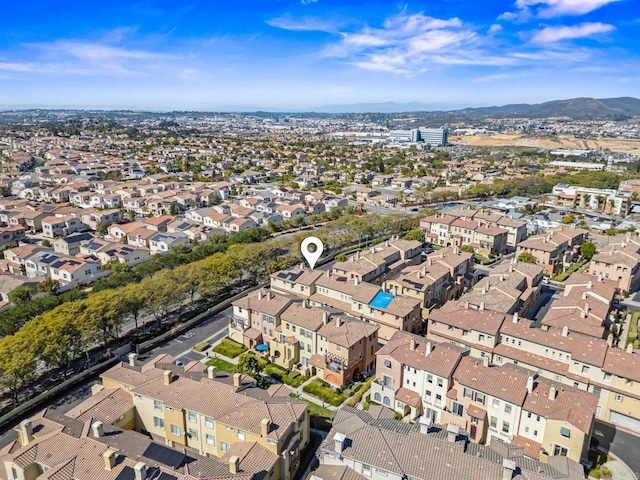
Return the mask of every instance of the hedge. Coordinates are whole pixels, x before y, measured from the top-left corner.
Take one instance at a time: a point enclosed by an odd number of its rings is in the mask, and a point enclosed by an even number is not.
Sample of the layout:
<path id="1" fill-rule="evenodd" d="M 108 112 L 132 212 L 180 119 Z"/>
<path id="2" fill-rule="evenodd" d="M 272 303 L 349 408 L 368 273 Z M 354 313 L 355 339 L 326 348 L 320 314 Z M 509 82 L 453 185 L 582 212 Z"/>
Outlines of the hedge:
<path id="1" fill-rule="evenodd" d="M 213 351 L 217 353 L 230 358 L 234 358 L 243 353 L 247 350 L 247 347 L 225 336 L 220 343 L 213 348 Z"/>
<path id="2" fill-rule="evenodd" d="M 292 387 L 296 388 L 306 381 L 309 377 L 301 375 L 301 374 L 295 371 L 291 372 L 280 366 L 273 364 L 268 364 L 264 369 L 264 373 Z"/>
<path id="3" fill-rule="evenodd" d="M 347 396 L 332 389 L 328 383 L 318 378 L 314 378 L 311 382 L 307 383 L 303 388 L 304 392 L 315 396 L 325 402 L 336 407 L 341 405 L 346 400 Z"/>
<path id="4" fill-rule="evenodd" d="M 193 347 L 194 350 L 198 352 L 201 352 L 209 348 L 210 344 L 208 342 L 204 341 L 197 344 Z"/>
<path id="5" fill-rule="evenodd" d="M 358 390 L 352 397 L 347 400 L 346 405 L 351 407 L 355 407 L 362 399 L 364 395 L 370 388 L 372 383 L 375 378 L 375 375 L 372 375 Z"/>

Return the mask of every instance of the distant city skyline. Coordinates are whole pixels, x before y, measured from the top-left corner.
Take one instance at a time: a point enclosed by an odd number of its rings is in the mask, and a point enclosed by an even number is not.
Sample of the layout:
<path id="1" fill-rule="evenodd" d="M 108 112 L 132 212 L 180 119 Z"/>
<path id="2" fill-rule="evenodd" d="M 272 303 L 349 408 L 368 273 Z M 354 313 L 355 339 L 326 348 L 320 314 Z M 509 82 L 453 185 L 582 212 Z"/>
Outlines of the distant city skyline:
<path id="1" fill-rule="evenodd" d="M 423 104 L 435 110 L 514 103 L 535 103 L 578 96 L 601 97 L 640 96 L 640 53 L 635 46 L 640 16 L 632 0 L 553 0 L 402 2 L 375 0 L 348 2 L 333 0 L 251 0 L 226 3 L 197 0 L 187 3 L 163 1 L 108 1 L 51 3 L 39 1 L 6 4 L 0 23 L 0 109 L 39 108 L 87 108 L 153 110 L 308 110 L 333 105 L 393 102 Z"/>

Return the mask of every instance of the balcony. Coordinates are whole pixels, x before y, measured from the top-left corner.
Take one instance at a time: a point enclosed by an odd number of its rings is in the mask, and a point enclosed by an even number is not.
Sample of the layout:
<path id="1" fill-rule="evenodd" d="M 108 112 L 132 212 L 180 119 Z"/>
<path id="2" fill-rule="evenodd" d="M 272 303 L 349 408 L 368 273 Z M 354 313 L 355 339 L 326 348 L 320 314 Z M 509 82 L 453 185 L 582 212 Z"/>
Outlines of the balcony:
<path id="1" fill-rule="evenodd" d="M 372 382 L 381 387 L 382 391 L 386 390 L 385 389 L 390 391 L 391 392 L 395 392 L 394 384 L 393 379 L 389 384 L 387 381 L 386 385 L 383 380 L 377 378 Z"/>
<path id="2" fill-rule="evenodd" d="M 232 315 L 228 317 L 228 319 L 230 328 L 231 328 L 240 332 L 244 332 L 245 330 L 249 328 L 248 321 L 247 319 L 233 315 Z"/>

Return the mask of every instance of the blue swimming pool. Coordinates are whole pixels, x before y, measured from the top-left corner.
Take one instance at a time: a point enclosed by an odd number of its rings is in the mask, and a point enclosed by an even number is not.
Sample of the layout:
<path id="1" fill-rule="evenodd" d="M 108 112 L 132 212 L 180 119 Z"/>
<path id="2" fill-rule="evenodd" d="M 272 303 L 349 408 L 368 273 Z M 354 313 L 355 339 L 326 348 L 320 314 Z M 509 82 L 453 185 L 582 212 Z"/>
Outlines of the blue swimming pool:
<path id="1" fill-rule="evenodd" d="M 386 308 L 394 298 L 394 295 L 381 291 L 376 294 L 376 295 L 370 303 L 369 305 L 373 307 L 380 308 Z"/>

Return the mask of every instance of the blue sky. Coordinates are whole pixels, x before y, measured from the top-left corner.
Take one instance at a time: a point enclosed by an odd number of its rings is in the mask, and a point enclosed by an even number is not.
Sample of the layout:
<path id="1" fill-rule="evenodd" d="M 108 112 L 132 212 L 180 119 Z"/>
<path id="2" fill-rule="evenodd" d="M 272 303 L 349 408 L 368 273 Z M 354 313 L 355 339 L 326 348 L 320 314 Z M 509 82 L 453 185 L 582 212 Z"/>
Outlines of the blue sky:
<path id="1" fill-rule="evenodd" d="M 419 102 L 441 108 L 542 101 L 579 96 L 640 96 L 640 6 L 638 0 L 442 0 L 423 1 L 251 0 L 228 2 L 220 0 L 166 1 L 56 1 L 5 2 L 0 20 L 0 108 L 123 108 L 161 110 L 184 109 L 203 110 L 240 108 L 301 109 L 333 104 L 381 102 Z"/>

